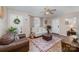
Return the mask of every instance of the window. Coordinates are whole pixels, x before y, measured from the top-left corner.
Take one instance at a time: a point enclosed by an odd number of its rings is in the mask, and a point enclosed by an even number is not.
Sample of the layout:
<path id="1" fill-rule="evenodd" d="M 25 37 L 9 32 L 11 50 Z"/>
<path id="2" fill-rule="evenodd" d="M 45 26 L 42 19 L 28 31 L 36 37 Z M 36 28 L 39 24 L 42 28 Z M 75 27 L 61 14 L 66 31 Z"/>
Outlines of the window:
<path id="1" fill-rule="evenodd" d="M 42 25 L 41 27 L 41 22 L 42 22 L 40 18 L 35 18 L 33 19 L 33 23 L 32 32 L 36 33 L 35 34 L 35 36 L 39 36 L 43 34 L 44 33 L 46 33 L 46 31 L 43 27 Z"/>
<path id="2" fill-rule="evenodd" d="M 22 33 L 26 33 L 24 32 L 25 28 L 24 25 L 25 27 L 25 23 L 27 26 L 26 22 L 28 22 L 24 19 L 27 19 L 25 17 L 27 16 L 19 15 L 14 13 L 10 13 L 9 16 L 8 27 L 13 27 L 17 28 L 17 30 L 18 34 Z M 19 21 L 20 19 L 20 23 L 19 24 L 15 24 L 14 21 L 17 17 L 18 16 Z"/>

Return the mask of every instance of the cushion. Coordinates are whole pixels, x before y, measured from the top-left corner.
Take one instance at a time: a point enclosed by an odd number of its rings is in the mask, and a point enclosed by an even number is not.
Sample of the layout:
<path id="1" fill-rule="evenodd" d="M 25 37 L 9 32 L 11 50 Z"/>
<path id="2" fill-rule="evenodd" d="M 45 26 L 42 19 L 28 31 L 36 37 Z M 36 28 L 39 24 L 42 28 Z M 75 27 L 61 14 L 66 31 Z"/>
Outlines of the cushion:
<path id="1" fill-rule="evenodd" d="M 7 45 L 13 42 L 14 40 L 14 39 L 10 37 L 12 36 L 8 33 L 4 35 L 0 38 L 0 45 Z"/>

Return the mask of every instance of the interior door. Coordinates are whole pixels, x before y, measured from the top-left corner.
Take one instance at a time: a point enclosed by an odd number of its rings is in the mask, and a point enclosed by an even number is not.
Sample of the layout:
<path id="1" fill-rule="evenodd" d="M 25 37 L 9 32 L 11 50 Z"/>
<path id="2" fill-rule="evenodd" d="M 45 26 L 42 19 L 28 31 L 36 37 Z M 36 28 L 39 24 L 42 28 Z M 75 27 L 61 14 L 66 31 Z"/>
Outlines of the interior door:
<path id="1" fill-rule="evenodd" d="M 59 19 L 53 19 L 52 22 L 52 32 L 54 33 L 58 33 L 59 34 L 60 33 L 59 24 Z"/>

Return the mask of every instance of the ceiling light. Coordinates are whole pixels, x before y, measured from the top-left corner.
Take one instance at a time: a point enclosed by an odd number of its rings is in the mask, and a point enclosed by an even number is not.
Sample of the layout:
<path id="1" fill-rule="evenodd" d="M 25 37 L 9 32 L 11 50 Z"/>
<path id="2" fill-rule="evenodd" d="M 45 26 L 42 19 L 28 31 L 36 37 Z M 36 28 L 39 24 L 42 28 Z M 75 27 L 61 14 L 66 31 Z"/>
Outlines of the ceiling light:
<path id="1" fill-rule="evenodd" d="M 53 15 L 56 10 L 57 9 L 53 9 L 46 7 L 44 8 L 42 13 L 46 16 L 48 16 L 49 14 L 49 16 Z"/>
<path id="2" fill-rule="evenodd" d="M 48 15 L 50 13 L 48 12 L 44 13 Z"/>

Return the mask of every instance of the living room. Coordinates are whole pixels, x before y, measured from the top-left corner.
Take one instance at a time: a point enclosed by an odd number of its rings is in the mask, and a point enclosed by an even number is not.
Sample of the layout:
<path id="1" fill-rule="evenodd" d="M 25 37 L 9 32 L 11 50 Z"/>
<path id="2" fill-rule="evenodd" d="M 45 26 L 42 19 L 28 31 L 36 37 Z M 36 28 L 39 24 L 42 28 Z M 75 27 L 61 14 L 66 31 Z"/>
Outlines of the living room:
<path id="1" fill-rule="evenodd" d="M 75 51 L 79 51 L 79 45 L 78 47 L 79 42 L 78 38 L 79 34 L 79 26 L 78 28 L 79 24 L 79 19 L 78 21 L 79 17 L 78 18 L 79 14 L 79 7 L 73 6 L 75 7 L 67 6 L 4 6 L 6 7 L 2 6 L 0 8 L 0 28 L 1 26 L 0 31 L 0 51 L 3 52 L 1 51 L 5 52 L 3 51 L 10 52 L 8 51 L 13 52 L 21 52 L 19 51 L 24 52 L 22 51 L 29 52 L 66 52 L 70 51 L 74 52 Z M 72 41 L 75 41 L 75 43 L 72 43 Z M 21 39 L 21 40 L 18 39 L 22 38 Z M 53 40 L 53 39 L 57 39 L 55 40 Z M 52 40 L 51 42 L 51 38 Z M 52 34 L 52 37 L 51 36 Z"/>

